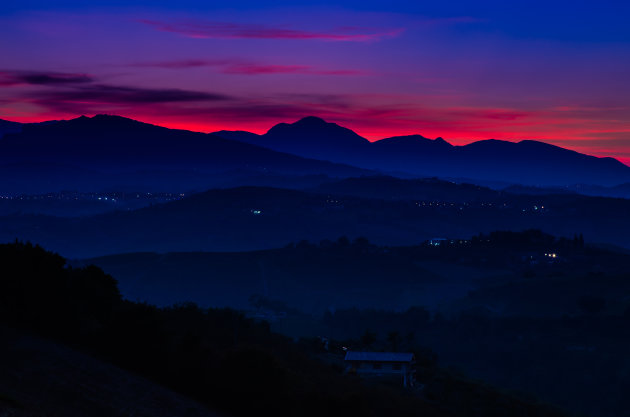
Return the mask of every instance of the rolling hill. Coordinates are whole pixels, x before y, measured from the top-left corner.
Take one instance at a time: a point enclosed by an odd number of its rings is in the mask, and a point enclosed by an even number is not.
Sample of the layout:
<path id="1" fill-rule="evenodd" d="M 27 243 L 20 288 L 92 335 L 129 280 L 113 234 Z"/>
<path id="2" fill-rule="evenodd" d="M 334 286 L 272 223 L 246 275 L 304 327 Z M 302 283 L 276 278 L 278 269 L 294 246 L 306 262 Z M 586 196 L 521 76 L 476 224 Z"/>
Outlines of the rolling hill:
<path id="1" fill-rule="evenodd" d="M 110 213 L 88 217 L 62 218 L 38 215 L 16 214 L 0 216 L 0 241 L 11 241 L 17 238 L 41 243 L 69 257 L 89 257 L 107 254 L 144 251 L 239 251 L 276 248 L 305 239 L 314 242 L 346 235 L 351 239 L 362 236 L 379 245 L 403 245 L 416 244 L 431 238 L 469 236 L 494 230 L 523 230 L 535 228 L 555 235 L 572 237 L 581 232 L 588 241 L 630 247 L 630 232 L 627 217 L 630 212 L 630 200 L 590 197 L 573 194 L 519 196 L 506 193 L 493 193 L 486 189 L 479 189 L 480 198 L 473 202 L 471 190 L 464 188 L 465 202 L 454 193 L 446 200 L 363 198 L 350 195 L 260 187 L 238 187 L 206 191 L 180 200 L 130 211 Z"/>

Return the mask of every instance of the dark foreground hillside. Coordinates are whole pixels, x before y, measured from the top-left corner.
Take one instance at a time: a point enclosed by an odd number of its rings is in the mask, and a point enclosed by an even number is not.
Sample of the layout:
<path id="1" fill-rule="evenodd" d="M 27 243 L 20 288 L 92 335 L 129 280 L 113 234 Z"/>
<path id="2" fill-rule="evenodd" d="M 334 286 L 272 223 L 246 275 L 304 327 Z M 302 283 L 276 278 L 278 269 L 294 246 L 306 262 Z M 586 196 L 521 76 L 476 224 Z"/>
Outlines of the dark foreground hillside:
<path id="1" fill-rule="evenodd" d="M 0 279 L 0 316 L 2 325 L 14 330 L 2 330 L 17 335 L 2 348 L 4 372 L 0 373 L 0 409 L 6 415 L 143 415 L 128 408 L 110 413 L 99 413 L 89 406 L 90 399 L 103 398 L 96 380 L 118 372 L 106 367 L 105 375 L 94 369 L 82 375 L 72 384 L 64 384 L 83 364 L 94 361 L 83 354 L 39 339 L 43 337 L 67 345 L 144 377 L 228 415 L 321 416 L 416 416 L 562 416 L 560 412 L 449 374 L 439 369 L 426 353 L 418 352 L 419 371 L 425 388 L 419 391 L 404 391 L 400 388 L 377 385 L 365 386 L 359 381 L 343 375 L 333 356 L 325 364 L 317 359 L 327 354 L 311 342 L 304 341 L 297 343 L 271 332 L 266 324 L 254 322 L 231 310 L 205 310 L 189 304 L 162 309 L 121 299 L 115 280 L 95 267 L 76 269 L 68 266 L 63 258 L 30 245 L 16 243 L 0 246 L 0 260 L 4 269 Z M 60 398 L 69 398 L 60 404 L 44 400 L 52 388 L 59 389 Z M 40 395 L 28 394 L 28 385 L 39 383 L 48 388 Z M 16 366 L 30 346 L 32 356 L 27 367 Z M 150 393 L 136 402 L 147 408 L 155 399 Z M 181 413 L 174 408 L 171 415 L 196 415 L 194 407 Z M 11 383 L 11 379 L 29 381 L 26 387 Z M 133 391 L 135 376 L 126 382 Z M 35 336 L 20 336 L 22 331 Z M 73 363 L 68 367 L 64 358 Z M 44 379 L 40 383 L 33 375 Z M 167 402 L 169 395 L 160 398 Z"/>
<path id="2" fill-rule="evenodd" d="M 131 416 L 142 417 L 167 417 L 176 416 L 199 417 L 215 417 L 220 415 L 210 411 L 200 403 L 167 389 L 151 381 L 72 348 L 26 333 L 0 326 L 0 400 L 0 414 L 4 417 L 81 417 L 88 416 L 121 417 Z"/>

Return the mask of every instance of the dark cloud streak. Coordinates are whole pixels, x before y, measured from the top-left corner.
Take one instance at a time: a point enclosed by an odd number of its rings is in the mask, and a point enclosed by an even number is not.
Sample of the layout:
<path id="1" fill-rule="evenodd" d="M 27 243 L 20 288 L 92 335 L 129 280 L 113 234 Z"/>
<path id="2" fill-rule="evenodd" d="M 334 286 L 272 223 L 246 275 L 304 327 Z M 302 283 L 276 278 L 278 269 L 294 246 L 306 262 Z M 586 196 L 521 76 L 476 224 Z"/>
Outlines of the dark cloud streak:
<path id="1" fill-rule="evenodd" d="M 37 97 L 50 100 L 117 104 L 126 103 L 132 104 L 153 103 L 188 102 L 205 101 L 219 101 L 230 100 L 229 96 L 220 94 L 186 90 L 174 89 L 156 89 L 127 87 L 97 84 L 86 87 L 78 88 L 70 90 L 53 90 L 37 93 Z"/>
<path id="2" fill-rule="evenodd" d="M 60 86 L 65 85 L 86 84 L 91 83 L 95 80 L 92 77 L 86 74 L 46 72 L 23 71 L 7 70 L 0 70 L 0 86 L 34 85 L 56 85 Z"/>
<path id="3" fill-rule="evenodd" d="M 125 108 L 124 112 L 135 111 L 167 104 L 170 111 L 174 107 L 173 104 L 192 103 L 230 102 L 233 98 L 224 94 L 175 89 L 160 89 L 140 88 L 117 86 L 96 84 L 87 86 L 68 88 L 50 88 L 35 92 L 26 93 L 22 98 L 26 101 L 41 106 L 55 112 L 82 114 L 92 112 L 120 111 Z"/>

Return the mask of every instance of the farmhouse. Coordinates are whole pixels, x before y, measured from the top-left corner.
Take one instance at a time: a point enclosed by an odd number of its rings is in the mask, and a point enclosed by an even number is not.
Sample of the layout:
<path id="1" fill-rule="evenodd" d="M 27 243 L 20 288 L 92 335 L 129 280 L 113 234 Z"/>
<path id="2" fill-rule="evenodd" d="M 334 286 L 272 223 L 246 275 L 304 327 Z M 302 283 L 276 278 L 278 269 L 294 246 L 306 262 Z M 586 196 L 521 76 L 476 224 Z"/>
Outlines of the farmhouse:
<path id="1" fill-rule="evenodd" d="M 379 352 L 371 352 L 349 351 L 345 355 L 346 372 L 366 377 L 391 377 L 400 378 L 404 387 L 413 386 L 415 377 L 415 358 L 413 353 Z"/>

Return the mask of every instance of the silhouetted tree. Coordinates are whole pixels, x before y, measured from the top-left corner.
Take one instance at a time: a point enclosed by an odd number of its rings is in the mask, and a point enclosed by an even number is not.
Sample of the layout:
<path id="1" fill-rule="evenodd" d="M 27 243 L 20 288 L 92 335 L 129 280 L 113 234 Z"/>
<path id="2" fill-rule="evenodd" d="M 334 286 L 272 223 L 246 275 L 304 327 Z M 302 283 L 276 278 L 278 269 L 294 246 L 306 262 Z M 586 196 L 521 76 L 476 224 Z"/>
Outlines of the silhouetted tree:
<path id="1" fill-rule="evenodd" d="M 406 338 L 406 342 L 409 346 L 413 345 L 413 344 L 415 340 L 415 334 L 413 331 L 409 331 L 411 332 L 408 332 Z"/>
<path id="2" fill-rule="evenodd" d="M 296 248 L 304 250 L 314 248 L 314 245 L 312 244 L 307 240 L 301 240 L 296 244 Z"/>
<path id="3" fill-rule="evenodd" d="M 330 248 L 334 245 L 332 241 L 328 239 L 323 239 L 325 240 L 321 240 L 319 246 L 322 248 Z"/>
<path id="4" fill-rule="evenodd" d="M 357 237 L 353 242 L 353 246 L 357 247 L 358 248 L 365 248 L 369 247 L 370 243 L 368 239 L 364 237 Z"/>
<path id="5" fill-rule="evenodd" d="M 588 295 L 584 295 L 578 299 L 578 307 L 584 312 L 590 314 L 595 314 L 599 313 L 604 310 L 606 302 L 604 298 L 598 296 Z"/>
<path id="6" fill-rule="evenodd" d="M 399 346 L 401 341 L 402 341 L 402 338 L 399 333 L 400 332 L 394 331 L 388 333 L 387 340 L 391 346 L 391 350 L 395 352 L 398 351 Z"/>
<path id="7" fill-rule="evenodd" d="M 371 330 L 366 330 L 364 334 L 361 337 L 360 341 L 362 345 L 366 348 L 370 348 L 374 343 L 377 339 L 376 334 L 370 331 Z"/>
<path id="8" fill-rule="evenodd" d="M 347 236 L 342 236 L 337 239 L 337 244 L 342 247 L 346 247 L 350 246 L 350 241 Z"/>

